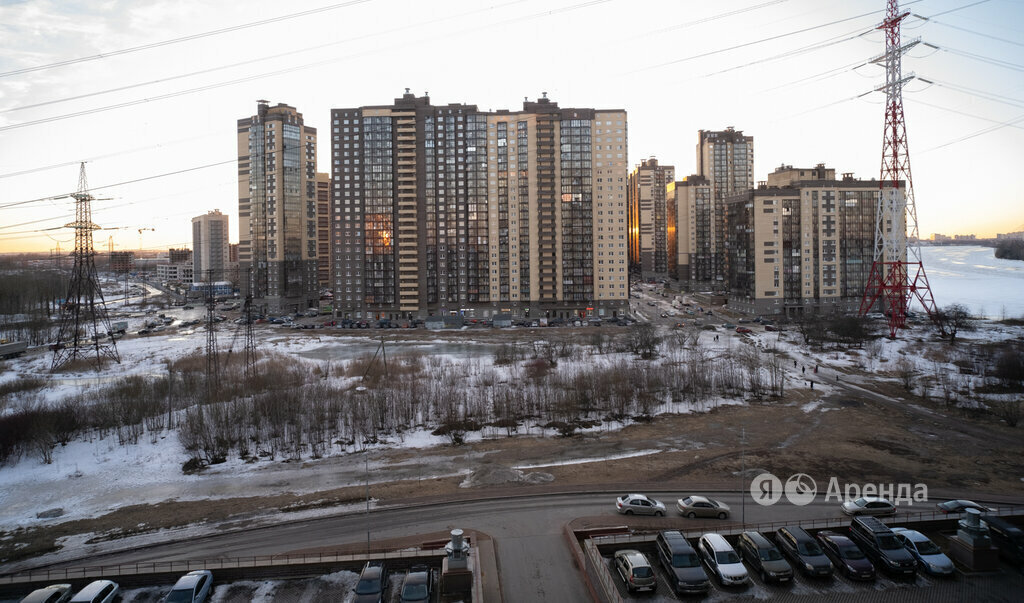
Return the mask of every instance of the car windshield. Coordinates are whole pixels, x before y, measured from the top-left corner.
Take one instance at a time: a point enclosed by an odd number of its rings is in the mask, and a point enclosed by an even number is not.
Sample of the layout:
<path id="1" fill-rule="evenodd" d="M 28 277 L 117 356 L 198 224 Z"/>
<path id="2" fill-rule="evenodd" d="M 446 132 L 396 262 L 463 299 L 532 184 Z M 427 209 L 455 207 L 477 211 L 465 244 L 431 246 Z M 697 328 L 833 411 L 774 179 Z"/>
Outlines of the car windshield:
<path id="1" fill-rule="evenodd" d="M 687 553 L 685 554 L 677 554 L 672 556 L 672 566 L 675 567 L 682 568 L 695 567 L 699 565 L 699 561 L 697 555 L 693 553 Z"/>
<path id="2" fill-rule="evenodd" d="M 799 542 L 797 548 L 800 555 L 815 556 L 823 554 L 820 548 L 815 542 Z"/>
<path id="3" fill-rule="evenodd" d="M 927 540 L 914 542 L 920 555 L 936 555 L 941 553 L 939 547 L 929 540 Z"/>
<path id="4" fill-rule="evenodd" d="M 841 554 L 842 558 L 846 559 L 855 560 L 862 559 L 866 556 L 859 548 L 850 546 L 852 547 L 846 547 L 841 550 Z"/>
<path id="5" fill-rule="evenodd" d="M 882 535 L 878 540 L 880 548 L 886 550 L 892 550 L 904 548 L 895 535 Z"/>
<path id="6" fill-rule="evenodd" d="M 193 599 L 193 589 L 177 589 L 172 591 L 165 600 L 166 603 L 190 603 Z"/>
<path id="7" fill-rule="evenodd" d="M 355 590 L 356 594 L 375 594 L 381 591 L 380 582 L 378 579 L 363 579 L 358 582 Z"/>
<path id="8" fill-rule="evenodd" d="M 856 500 L 855 499 L 854 504 L 860 507 L 864 507 L 867 503 L 867 500 L 863 498 L 860 498 Z"/>
<path id="9" fill-rule="evenodd" d="M 760 556 L 761 560 L 766 561 L 775 561 L 783 559 L 778 550 L 773 548 L 769 549 L 762 549 L 760 552 Z"/>
<path id="10" fill-rule="evenodd" d="M 691 497 L 687 497 L 682 500 L 684 505 L 688 506 L 692 504 L 692 499 Z"/>
<path id="11" fill-rule="evenodd" d="M 407 601 L 426 600 L 428 597 L 428 592 L 426 584 L 414 584 L 412 585 L 407 585 L 403 588 L 402 595 L 402 599 Z"/>
<path id="12" fill-rule="evenodd" d="M 721 551 L 716 553 L 715 557 L 718 564 L 733 564 L 740 563 L 740 560 L 738 556 L 735 552 L 730 550 L 731 551 Z"/>
<path id="13" fill-rule="evenodd" d="M 632 571 L 633 576 L 637 578 L 648 578 L 653 576 L 653 572 L 652 568 L 644 566 L 639 567 L 634 567 Z"/>

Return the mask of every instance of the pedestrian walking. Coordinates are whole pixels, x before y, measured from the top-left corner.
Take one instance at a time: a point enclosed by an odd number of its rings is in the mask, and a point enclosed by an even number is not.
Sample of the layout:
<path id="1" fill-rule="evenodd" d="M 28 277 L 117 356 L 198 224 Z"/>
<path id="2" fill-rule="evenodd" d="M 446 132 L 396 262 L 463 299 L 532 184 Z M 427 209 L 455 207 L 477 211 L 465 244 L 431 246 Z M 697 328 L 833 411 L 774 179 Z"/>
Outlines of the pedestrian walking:
<path id="1" fill-rule="evenodd" d="M 806 367 L 805 366 L 801 366 L 801 370 L 802 374 L 805 374 Z"/>
<path id="2" fill-rule="evenodd" d="M 812 381 L 810 381 L 810 389 L 813 390 L 814 388 L 814 382 Z"/>

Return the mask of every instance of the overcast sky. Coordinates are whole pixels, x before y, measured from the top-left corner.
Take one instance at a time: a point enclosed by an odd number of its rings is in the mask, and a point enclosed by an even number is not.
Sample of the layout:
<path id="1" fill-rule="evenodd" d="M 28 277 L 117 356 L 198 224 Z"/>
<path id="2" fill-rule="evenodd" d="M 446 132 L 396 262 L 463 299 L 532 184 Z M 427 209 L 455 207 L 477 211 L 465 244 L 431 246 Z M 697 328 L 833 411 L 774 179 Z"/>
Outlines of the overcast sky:
<path id="1" fill-rule="evenodd" d="M 762 180 L 781 163 L 808 167 L 820 162 L 868 180 L 880 174 L 884 95 L 871 91 L 884 81 L 884 69 L 869 62 L 885 50 L 882 33 L 873 29 L 884 15 L 884 0 L 743 0 L 712 2 L 617 0 L 352 1 L 218 2 L 210 0 L 0 1 L 0 251 L 73 249 L 72 231 L 58 227 L 74 218 L 70 200 L 34 200 L 74 192 L 78 183 L 78 162 L 86 159 L 89 184 L 95 189 L 94 221 L 113 230 L 96 232 L 96 248 L 131 249 L 191 245 L 190 218 L 216 208 L 231 215 L 232 240 L 237 242 L 236 120 L 254 114 L 257 98 L 294 105 L 319 132 L 319 171 L 330 172 L 329 109 L 391 103 L 406 87 L 438 104 L 471 103 L 485 110 L 521 109 L 523 98 L 546 94 L 561 106 L 628 110 L 630 165 L 654 155 L 682 176 L 695 172 L 696 130 L 735 127 L 755 139 L 755 180 Z M 920 36 L 922 44 L 908 51 L 902 68 L 919 76 L 904 89 L 906 117 L 921 235 L 967 233 L 987 236 L 1024 228 L 1024 3 L 1019 0 L 920 0 L 901 4 L 913 14 L 903 24 L 904 41 Z"/>

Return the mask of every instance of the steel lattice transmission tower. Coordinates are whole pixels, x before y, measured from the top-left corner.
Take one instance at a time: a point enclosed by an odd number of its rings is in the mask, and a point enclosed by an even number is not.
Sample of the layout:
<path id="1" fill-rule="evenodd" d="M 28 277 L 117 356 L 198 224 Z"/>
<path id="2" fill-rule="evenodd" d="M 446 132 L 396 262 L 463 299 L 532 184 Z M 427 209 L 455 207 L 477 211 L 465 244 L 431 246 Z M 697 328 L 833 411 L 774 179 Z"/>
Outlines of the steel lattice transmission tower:
<path id="1" fill-rule="evenodd" d="M 56 370 L 77 359 L 95 354 L 95 363 L 97 370 L 105 357 L 120 362 L 115 342 L 111 335 L 110 324 L 94 261 L 93 232 L 101 227 L 91 221 L 91 201 L 95 199 L 88 191 L 84 161 L 80 167 L 78 191 L 70 195 L 76 202 L 75 221 L 64 226 L 75 230 L 75 240 L 74 261 L 66 297 L 61 307 L 61 320 L 56 343 L 53 345 L 54 353 L 51 370 Z"/>
<path id="2" fill-rule="evenodd" d="M 245 339 L 244 348 L 244 375 L 247 383 L 256 376 L 256 344 L 254 328 L 253 298 L 251 294 L 246 296 L 244 304 Z"/>
<path id="3" fill-rule="evenodd" d="M 874 255 L 871 273 L 860 305 L 860 315 L 867 314 L 879 301 L 886 313 L 891 337 L 895 337 L 897 330 L 905 326 L 908 307 L 913 299 L 917 298 L 931 318 L 937 320 L 937 311 L 921 259 L 918 228 L 902 99 L 902 88 L 914 75 L 902 76 L 902 55 L 911 45 L 901 46 L 900 23 L 910 12 L 899 12 L 898 0 L 888 0 L 886 19 L 878 28 L 886 33 L 886 52 L 884 56 L 886 71 L 886 110 L 880 182 L 880 192 L 877 204 Z M 905 188 L 902 194 L 900 188 L 901 180 L 905 180 Z"/>
<path id="4" fill-rule="evenodd" d="M 207 336 L 206 345 L 206 371 L 205 375 L 206 383 L 207 402 L 211 402 L 215 399 L 218 388 L 219 374 L 219 363 L 217 341 L 216 298 L 214 294 L 213 271 L 209 269 L 207 278 L 206 297 L 207 314 L 206 327 Z"/>

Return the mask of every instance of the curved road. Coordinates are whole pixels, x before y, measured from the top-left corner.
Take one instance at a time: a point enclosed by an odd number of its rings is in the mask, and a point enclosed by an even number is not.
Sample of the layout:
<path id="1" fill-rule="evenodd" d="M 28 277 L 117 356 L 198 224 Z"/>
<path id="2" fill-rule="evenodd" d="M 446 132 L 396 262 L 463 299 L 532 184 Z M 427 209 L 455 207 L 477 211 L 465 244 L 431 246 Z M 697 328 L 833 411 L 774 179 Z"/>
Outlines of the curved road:
<path id="1" fill-rule="evenodd" d="M 558 494 L 400 508 L 378 508 L 367 514 L 350 514 L 231 532 L 102 556 L 92 556 L 86 561 L 89 566 L 155 561 L 211 559 L 280 554 L 304 549 L 365 542 L 369 529 L 371 539 L 394 538 L 457 528 L 478 530 L 493 537 L 499 566 L 504 599 L 507 603 L 554 601 L 560 603 L 589 601 L 587 591 L 567 549 L 564 526 L 573 519 L 584 517 L 609 525 L 665 527 L 666 519 L 619 516 L 613 508 L 615 493 Z M 793 506 L 784 500 L 771 508 L 756 504 L 746 497 L 746 523 L 840 517 L 837 503 L 816 501 L 804 507 Z M 652 492 L 653 496 L 664 502 L 673 528 L 707 527 L 709 532 L 725 523 L 716 520 L 689 520 L 679 517 L 673 508 L 680 492 Z M 740 496 L 734 492 L 715 496 L 732 506 L 734 520 L 739 521 L 741 514 Z M 63 566 L 81 566 L 83 561 L 59 564 Z"/>

